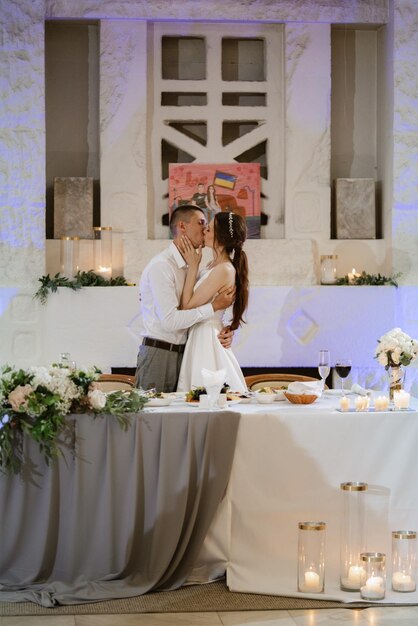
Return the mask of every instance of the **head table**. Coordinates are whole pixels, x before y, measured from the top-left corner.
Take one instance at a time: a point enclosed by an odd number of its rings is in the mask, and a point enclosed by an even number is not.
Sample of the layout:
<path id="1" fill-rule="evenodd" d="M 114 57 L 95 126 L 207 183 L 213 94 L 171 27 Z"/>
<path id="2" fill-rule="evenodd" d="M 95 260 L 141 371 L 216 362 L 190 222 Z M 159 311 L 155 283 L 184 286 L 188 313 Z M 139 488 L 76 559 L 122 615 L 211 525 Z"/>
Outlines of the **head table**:
<path id="1" fill-rule="evenodd" d="M 387 585 L 385 602 L 418 604 L 418 592 L 397 593 L 390 590 L 392 530 L 418 530 L 418 402 L 413 398 L 410 411 L 361 412 L 339 412 L 339 397 L 332 395 L 318 399 L 313 405 L 292 405 L 287 402 L 276 402 L 272 405 L 238 405 L 241 415 L 235 454 L 227 495 L 210 530 L 190 580 L 201 581 L 225 570 L 229 589 L 233 591 L 339 600 L 345 602 L 360 602 L 360 592 L 341 592 L 339 584 L 340 535 L 342 505 L 340 483 L 352 481 L 368 483 L 367 502 L 367 551 L 385 552 L 387 563 Z M 298 523 L 306 521 L 326 521 L 325 592 L 320 594 L 298 593 L 297 585 Z"/>
<path id="2" fill-rule="evenodd" d="M 319 598 L 359 602 L 359 592 L 341 592 L 339 586 L 340 483 L 350 481 L 368 482 L 368 550 L 386 552 L 390 574 L 391 530 L 418 529 L 418 412 L 337 412 L 338 398 L 329 395 L 306 407 L 278 401 L 271 405 L 239 404 L 214 412 L 180 405 L 145 410 L 133 418 L 130 428 L 124 433 L 111 416 L 97 417 L 78 415 L 69 417 L 70 434 L 62 457 L 50 468 L 45 466 L 34 445 L 28 450 L 31 462 L 19 476 L 0 475 L 0 600 L 17 601 L 30 600 L 48 606 L 138 595 L 154 589 L 173 589 L 185 583 L 206 582 L 226 573 L 228 588 L 233 591 L 298 596 L 296 575 L 298 525 L 301 521 L 326 521 L 325 590 Z M 389 575 L 385 601 L 393 603 L 418 603 L 418 594 L 390 592 Z"/>

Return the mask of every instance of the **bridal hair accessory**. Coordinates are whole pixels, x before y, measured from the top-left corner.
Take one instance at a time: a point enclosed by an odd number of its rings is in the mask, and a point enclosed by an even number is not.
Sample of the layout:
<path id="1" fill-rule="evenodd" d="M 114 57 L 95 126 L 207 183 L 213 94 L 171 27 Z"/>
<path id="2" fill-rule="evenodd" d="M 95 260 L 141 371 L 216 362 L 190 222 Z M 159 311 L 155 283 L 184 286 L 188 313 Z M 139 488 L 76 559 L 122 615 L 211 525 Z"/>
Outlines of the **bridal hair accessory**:
<path id="1" fill-rule="evenodd" d="M 229 218 L 228 216 L 229 224 L 229 232 L 232 239 L 234 235 L 233 230 L 233 213 L 231 212 L 229 212 Z"/>

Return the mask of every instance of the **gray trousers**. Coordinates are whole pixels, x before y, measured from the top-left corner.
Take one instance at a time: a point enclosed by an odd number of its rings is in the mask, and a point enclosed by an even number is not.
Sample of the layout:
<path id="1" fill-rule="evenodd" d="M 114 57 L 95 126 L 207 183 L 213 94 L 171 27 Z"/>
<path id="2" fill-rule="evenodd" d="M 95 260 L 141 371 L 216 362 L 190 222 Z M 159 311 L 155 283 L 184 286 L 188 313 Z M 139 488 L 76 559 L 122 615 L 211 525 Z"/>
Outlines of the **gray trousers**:
<path id="1" fill-rule="evenodd" d="M 139 349 L 137 360 L 136 379 L 136 387 L 140 388 L 144 390 L 154 389 L 158 392 L 171 392 L 176 391 L 183 355 L 177 352 L 162 349 L 145 345 L 141 345 Z"/>

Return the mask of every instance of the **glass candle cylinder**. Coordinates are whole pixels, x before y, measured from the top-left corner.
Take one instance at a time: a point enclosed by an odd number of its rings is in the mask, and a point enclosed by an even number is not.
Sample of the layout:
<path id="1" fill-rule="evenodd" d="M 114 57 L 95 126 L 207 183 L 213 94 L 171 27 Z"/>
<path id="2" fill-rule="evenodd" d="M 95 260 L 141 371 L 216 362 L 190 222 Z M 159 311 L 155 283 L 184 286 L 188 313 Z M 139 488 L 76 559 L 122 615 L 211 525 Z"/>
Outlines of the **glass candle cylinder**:
<path id="1" fill-rule="evenodd" d="M 79 237 L 61 237 L 60 244 L 60 273 L 65 277 L 72 280 L 79 270 Z"/>
<path id="2" fill-rule="evenodd" d="M 416 539 L 417 535 L 416 531 L 401 531 L 392 531 L 392 587 L 393 591 L 402 592 L 411 592 L 416 590 Z"/>
<path id="3" fill-rule="evenodd" d="M 338 257 L 337 255 L 320 255 L 321 267 L 321 284 L 335 284 L 337 280 L 337 269 L 336 265 Z"/>
<path id="4" fill-rule="evenodd" d="M 94 235 L 94 265 L 95 273 L 107 279 L 112 277 L 112 227 L 93 227 Z"/>
<path id="5" fill-rule="evenodd" d="M 367 483 L 361 482 L 346 482 L 340 484 L 342 500 L 340 554 L 340 585 L 342 590 L 349 591 L 359 590 L 361 585 L 364 581 L 365 572 L 360 561 L 360 554 L 365 551 L 366 541 L 366 502 L 365 495 L 368 489 Z"/>
<path id="6" fill-rule="evenodd" d="M 305 593 L 320 593 L 324 591 L 325 571 L 325 534 L 326 524 L 323 522 L 316 522 L 308 521 L 299 523 L 298 552 L 298 590 Z"/>
<path id="7" fill-rule="evenodd" d="M 362 599 L 371 600 L 377 600 L 384 599 L 385 596 L 386 582 L 385 554 L 377 552 L 368 552 L 360 554 L 360 561 L 365 573 L 360 589 L 360 594 Z"/>

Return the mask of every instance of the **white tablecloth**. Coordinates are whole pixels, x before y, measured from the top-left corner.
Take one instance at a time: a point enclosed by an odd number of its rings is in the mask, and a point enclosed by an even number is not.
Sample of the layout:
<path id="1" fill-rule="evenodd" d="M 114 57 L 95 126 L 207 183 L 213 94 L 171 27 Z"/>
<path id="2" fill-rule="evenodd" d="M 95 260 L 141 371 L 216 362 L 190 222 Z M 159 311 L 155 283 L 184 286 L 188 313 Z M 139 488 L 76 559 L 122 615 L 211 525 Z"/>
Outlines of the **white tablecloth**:
<path id="1" fill-rule="evenodd" d="M 209 534 L 194 572 L 195 579 L 213 576 L 226 569 L 228 587 L 233 591 L 295 596 L 302 595 L 297 592 L 297 557 L 298 521 L 326 521 L 326 577 L 324 599 L 337 599 L 347 602 L 360 601 L 359 592 L 342 592 L 339 587 L 340 515 L 342 511 L 340 483 L 348 481 L 363 481 L 369 483 L 368 504 L 368 550 L 384 552 L 387 556 L 387 602 L 418 603 L 418 593 L 395 593 L 390 590 L 391 531 L 401 529 L 418 530 L 418 412 L 344 413 L 337 412 L 338 398 L 322 398 L 310 406 L 291 405 L 287 402 L 277 402 L 273 405 L 236 405 L 241 417 L 233 466 L 227 494 Z M 318 594 L 302 594 L 307 597 L 318 597 Z"/>

